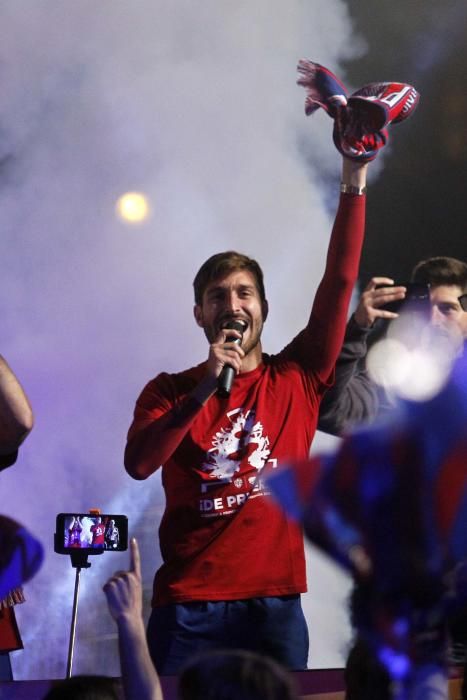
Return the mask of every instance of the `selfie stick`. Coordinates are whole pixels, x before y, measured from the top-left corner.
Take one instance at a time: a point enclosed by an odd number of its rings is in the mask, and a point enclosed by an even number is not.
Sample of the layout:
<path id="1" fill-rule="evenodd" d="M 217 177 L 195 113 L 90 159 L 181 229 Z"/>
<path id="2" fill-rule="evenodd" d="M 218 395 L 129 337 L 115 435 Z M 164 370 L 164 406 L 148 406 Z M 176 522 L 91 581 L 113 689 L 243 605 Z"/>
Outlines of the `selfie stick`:
<path id="1" fill-rule="evenodd" d="M 70 556 L 72 567 L 76 569 L 73 606 L 72 613 L 68 654 L 66 677 L 67 679 L 71 677 L 73 658 L 76 627 L 78 604 L 80 580 L 81 568 L 91 568 L 91 564 L 87 559 L 89 553 L 77 550 L 70 553 Z M 90 515 L 99 515 L 101 511 L 97 509 L 89 510 Z M 103 554 L 103 550 L 98 550 L 92 555 Z"/>
<path id="2" fill-rule="evenodd" d="M 76 569 L 72 615 L 70 632 L 66 678 L 71 678 L 73 658 L 76 627 L 80 579 L 81 569 L 90 567 L 91 563 L 87 561 L 87 554 L 79 551 L 70 553 L 71 562 L 74 569 Z"/>

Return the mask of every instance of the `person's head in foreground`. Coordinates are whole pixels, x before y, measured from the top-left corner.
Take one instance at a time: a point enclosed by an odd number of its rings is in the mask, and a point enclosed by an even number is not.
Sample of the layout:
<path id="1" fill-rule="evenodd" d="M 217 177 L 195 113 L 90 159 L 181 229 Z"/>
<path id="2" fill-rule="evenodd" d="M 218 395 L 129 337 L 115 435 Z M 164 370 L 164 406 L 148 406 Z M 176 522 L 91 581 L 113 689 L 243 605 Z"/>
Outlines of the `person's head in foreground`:
<path id="1" fill-rule="evenodd" d="M 196 656 L 185 666 L 179 678 L 178 695 L 180 700 L 298 700 L 298 696 L 291 677 L 283 667 L 268 657 L 252 652 L 240 650 L 227 650 L 202 653 Z"/>
<path id="2" fill-rule="evenodd" d="M 118 694 L 116 681 L 110 677 L 90 675 L 77 675 L 57 682 L 46 694 L 42 700 L 120 700 L 120 695 Z"/>

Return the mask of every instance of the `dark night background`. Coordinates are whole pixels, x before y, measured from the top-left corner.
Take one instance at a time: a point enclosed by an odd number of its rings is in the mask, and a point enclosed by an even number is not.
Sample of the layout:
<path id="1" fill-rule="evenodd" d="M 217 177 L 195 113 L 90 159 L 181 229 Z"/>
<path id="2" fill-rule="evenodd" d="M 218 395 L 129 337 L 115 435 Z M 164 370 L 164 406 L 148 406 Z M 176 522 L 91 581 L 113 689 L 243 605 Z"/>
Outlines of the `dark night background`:
<path id="1" fill-rule="evenodd" d="M 386 158 L 383 172 L 369 188 L 366 240 L 360 270 L 360 281 L 363 285 L 373 275 L 388 275 L 398 281 L 407 281 L 412 268 L 419 260 L 436 255 L 446 255 L 466 260 L 465 225 L 467 217 L 467 66 L 466 57 L 467 35 L 467 4 L 465 0 L 446 3 L 438 0 L 429 2 L 399 3 L 384 1 L 373 5 L 361 0 L 348 5 L 357 31 L 365 37 L 367 48 L 365 55 L 347 64 L 347 78 L 355 89 L 366 83 L 382 80 L 406 82 L 414 85 L 422 96 L 413 119 L 390 128 L 391 156 Z"/>

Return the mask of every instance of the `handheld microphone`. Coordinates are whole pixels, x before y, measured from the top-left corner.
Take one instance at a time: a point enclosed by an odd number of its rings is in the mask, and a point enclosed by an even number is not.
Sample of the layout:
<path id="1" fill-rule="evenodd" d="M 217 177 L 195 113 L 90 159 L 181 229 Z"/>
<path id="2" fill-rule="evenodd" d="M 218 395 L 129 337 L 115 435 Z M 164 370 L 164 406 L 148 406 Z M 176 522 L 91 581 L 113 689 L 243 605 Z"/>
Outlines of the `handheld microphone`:
<path id="1" fill-rule="evenodd" d="M 228 398 L 230 395 L 232 385 L 235 375 L 235 371 L 233 367 L 227 364 L 224 366 L 218 379 L 218 386 L 217 393 L 222 398 Z M 229 321 L 224 330 L 232 329 L 238 331 L 243 335 L 247 325 L 245 321 L 240 320 Z M 242 338 L 232 337 L 227 335 L 226 342 L 233 342 L 237 344 L 241 344 Z"/>

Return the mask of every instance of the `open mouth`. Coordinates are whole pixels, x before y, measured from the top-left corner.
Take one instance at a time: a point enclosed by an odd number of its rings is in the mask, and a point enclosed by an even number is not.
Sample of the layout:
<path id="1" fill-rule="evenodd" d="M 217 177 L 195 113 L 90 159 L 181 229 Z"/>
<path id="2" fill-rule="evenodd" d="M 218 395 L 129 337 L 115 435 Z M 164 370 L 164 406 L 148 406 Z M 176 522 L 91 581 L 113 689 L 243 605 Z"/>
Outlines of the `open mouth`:
<path id="1" fill-rule="evenodd" d="M 244 319 L 238 318 L 231 318 L 223 321 L 220 326 L 221 330 L 229 329 L 233 329 L 238 331 L 243 334 L 247 330 L 248 326 L 248 322 Z"/>

